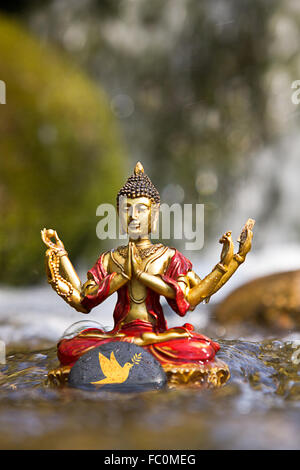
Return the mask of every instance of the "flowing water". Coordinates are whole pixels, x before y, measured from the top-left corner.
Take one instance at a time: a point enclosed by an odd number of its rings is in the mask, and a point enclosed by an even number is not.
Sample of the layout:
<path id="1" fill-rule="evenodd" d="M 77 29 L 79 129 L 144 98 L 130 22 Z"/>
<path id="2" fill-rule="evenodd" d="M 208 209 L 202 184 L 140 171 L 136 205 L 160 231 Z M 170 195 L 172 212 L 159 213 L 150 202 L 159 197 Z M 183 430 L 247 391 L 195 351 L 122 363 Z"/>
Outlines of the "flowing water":
<path id="1" fill-rule="evenodd" d="M 299 449 L 300 413 L 300 383 L 299 366 L 291 361 L 295 350 L 291 341 L 269 340 L 260 342 L 231 340 L 221 340 L 221 356 L 228 364 L 231 371 L 231 379 L 222 389 L 206 391 L 171 390 L 128 395 L 117 395 L 112 393 L 88 392 L 67 388 L 53 388 L 46 384 L 46 372 L 56 364 L 55 347 L 31 352 L 10 354 L 6 365 L 0 368 L 0 444 L 2 449 L 146 449 L 205 449 Z"/>
<path id="2" fill-rule="evenodd" d="M 300 335 L 290 333 L 284 337 L 270 337 L 270 332 L 261 330 L 243 331 L 243 338 L 238 338 L 242 332 L 234 331 L 235 339 L 228 339 L 230 332 L 219 326 L 215 326 L 209 316 L 209 307 L 201 306 L 186 319 L 198 325 L 196 316 L 201 310 L 206 321 L 206 328 L 200 330 L 219 340 L 222 349 L 218 355 L 230 366 L 231 378 L 223 388 L 216 390 L 168 390 L 129 395 L 98 392 L 88 392 L 67 388 L 54 388 L 46 382 L 48 370 L 57 365 L 55 343 L 66 327 L 84 316 L 73 312 L 47 287 L 17 291 L 1 290 L 3 312 L 0 325 L 0 337 L 7 342 L 7 356 L 5 365 L 0 366 L 0 448 L 5 449 L 288 449 L 298 449 L 300 441 Z M 90 316 L 106 325 L 111 319 L 112 298 L 97 314 Z M 168 324 L 180 324 L 180 320 L 173 314 Z M 221 332 L 224 339 L 219 339 Z"/>

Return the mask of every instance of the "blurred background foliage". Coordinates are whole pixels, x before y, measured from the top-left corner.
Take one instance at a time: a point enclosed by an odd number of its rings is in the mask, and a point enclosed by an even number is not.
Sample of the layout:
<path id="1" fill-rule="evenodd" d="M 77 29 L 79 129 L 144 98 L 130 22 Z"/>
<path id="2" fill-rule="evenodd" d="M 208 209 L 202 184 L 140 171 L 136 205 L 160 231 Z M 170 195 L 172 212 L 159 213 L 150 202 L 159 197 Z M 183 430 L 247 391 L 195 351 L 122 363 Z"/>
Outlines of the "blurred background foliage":
<path id="1" fill-rule="evenodd" d="M 0 76 L 6 83 L 9 97 L 0 118 L 0 176 L 0 193 L 1 197 L 0 214 L 0 243 L 1 263 L 0 280 L 10 283 L 29 283 L 38 279 L 44 269 L 42 260 L 44 251 L 39 234 L 43 227 L 54 228 L 61 234 L 66 246 L 75 258 L 93 255 L 95 259 L 95 240 L 96 208 L 103 200 L 113 203 L 118 189 L 122 181 L 122 167 L 124 155 L 114 120 L 104 93 L 96 86 L 65 56 L 42 45 L 21 28 L 12 22 L 0 17 Z"/>
<path id="2" fill-rule="evenodd" d="M 244 221 L 244 215 L 253 217 L 263 224 L 278 206 L 283 191 L 280 179 L 281 156 L 274 152 L 261 169 L 262 152 L 273 145 L 298 121 L 289 119 L 296 114 L 290 99 L 292 81 L 298 78 L 300 67 L 298 52 L 300 15 L 300 2 L 289 0 L 283 3 L 278 0 L 154 0 L 150 2 L 146 0 L 49 0 L 42 2 L 24 0 L 13 2 L 0 1 L 0 11 L 20 21 L 37 39 L 15 39 L 16 54 L 11 54 L 16 29 L 2 31 L 0 77 L 17 90 L 10 93 L 9 106 L 16 106 L 10 114 L 23 102 L 29 118 L 18 120 L 23 131 L 11 130 L 11 139 L 6 138 L 0 153 L 11 161 L 5 180 L 16 186 L 17 202 L 29 235 L 16 235 L 23 226 L 20 217 L 5 204 L 7 218 L 14 219 L 2 233 L 1 248 L 7 261 L 8 248 L 3 233 L 10 234 L 10 244 L 21 259 L 20 240 L 24 251 L 31 252 L 36 226 L 48 224 L 60 230 L 73 258 L 85 254 L 86 247 L 95 252 L 99 246 L 95 233 L 95 208 L 98 203 L 108 200 L 116 189 L 118 176 L 125 178 L 137 160 L 143 161 L 147 172 L 159 189 L 164 202 L 205 202 L 205 226 L 207 239 L 224 228 L 224 219 L 235 212 L 239 220 L 233 228 L 237 232 Z M 33 159 L 41 171 L 31 172 L 26 184 L 19 183 L 13 173 L 21 173 L 20 153 L 29 168 Z M 121 150 L 114 132 L 113 118 L 118 122 L 124 136 L 128 158 Z M 36 81 L 20 79 L 20 62 L 25 69 L 33 68 Z M 36 247 L 26 266 L 39 266 Z M 21 261 L 14 257 L 10 280 L 14 279 Z M 96 88 L 76 69 L 73 63 L 96 82 Z M 23 197 L 32 215 L 25 218 Z M 102 88 L 106 91 L 109 106 L 101 93 Z M 246 197 L 243 192 L 247 187 L 251 188 Z M 66 170 L 71 165 L 74 175 Z M 8 134 L 6 117 L 4 131 Z M 98 132 L 104 126 L 108 131 Z"/>

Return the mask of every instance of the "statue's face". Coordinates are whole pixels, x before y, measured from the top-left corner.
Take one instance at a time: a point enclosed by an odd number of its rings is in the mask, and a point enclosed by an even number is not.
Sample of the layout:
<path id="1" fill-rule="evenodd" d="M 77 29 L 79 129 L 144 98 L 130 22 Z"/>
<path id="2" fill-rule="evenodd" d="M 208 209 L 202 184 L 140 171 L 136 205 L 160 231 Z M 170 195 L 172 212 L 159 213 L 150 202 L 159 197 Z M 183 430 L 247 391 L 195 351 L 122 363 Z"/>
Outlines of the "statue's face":
<path id="1" fill-rule="evenodd" d="M 151 231 L 151 218 L 156 219 L 156 210 L 154 214 L 154 206 L 149 198 L 145 197 L 140 197 L 136 198 L 120 198 L 119 203 L 119 212 L 121 225 L 126 234 L 128 232 L 129 237 L 133 239 L 138 239 L 142 237 L 147 236 Z M 155 220 L 152 220 L 152 226 L 155 222 Z"/>

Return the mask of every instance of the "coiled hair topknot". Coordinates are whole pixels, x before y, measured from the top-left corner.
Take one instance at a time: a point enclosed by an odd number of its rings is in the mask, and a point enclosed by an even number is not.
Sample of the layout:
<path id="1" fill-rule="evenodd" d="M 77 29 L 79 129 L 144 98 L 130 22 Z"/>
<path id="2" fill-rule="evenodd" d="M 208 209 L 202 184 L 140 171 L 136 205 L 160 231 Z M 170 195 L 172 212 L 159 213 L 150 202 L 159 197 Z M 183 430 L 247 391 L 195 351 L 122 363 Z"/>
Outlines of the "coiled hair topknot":
<path id="1" fill-rule="evenodd" d="M 144 173 L 144 169 L 141 163 L 139 162 L 135 165 L 134 174 L 129 177 L 125 184 L 118 193 L 117 198 L 117 207 L 119 210 L 119 201 L 120 197 L 135 198 L 142 197 L 146 197 L 150 199 L 154 204 L 159 205 L 160 203 L 160 196 L 158 191 L 153 184 L 148 176 Z"/>

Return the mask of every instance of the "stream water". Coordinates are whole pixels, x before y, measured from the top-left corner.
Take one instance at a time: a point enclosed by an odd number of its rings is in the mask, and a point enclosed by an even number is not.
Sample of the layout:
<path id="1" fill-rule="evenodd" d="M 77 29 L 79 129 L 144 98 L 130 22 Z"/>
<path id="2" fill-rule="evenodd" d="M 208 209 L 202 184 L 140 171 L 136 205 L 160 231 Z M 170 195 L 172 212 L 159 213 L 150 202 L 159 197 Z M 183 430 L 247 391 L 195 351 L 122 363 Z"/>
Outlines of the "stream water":
<path id="1" fill-rule="evenodd" d="M 0 292 L 1 301 L 0 336 L 7 344 L 6 364 L 0 366 L 0 449 L 296 449 L 300 446 L 300 335 L 295 332 L 274 335 L 268 330 L 257 329 L 233 331 L 214 324 L 209 314 L 209 306 L 201 306 L 186 319 L 202 331 L 220 342 L 221 350 L 217 355 L 228 364 L 231 372 L 231 378 L 223 388 L 216 390 L 170 390 L 129 395 L 98 392 L 88 392 L 67 388 L 54 388 L 46 383 L 47 371 L 57 365 L 55 343 L 69 325 L 84 318 L 62 302 L 49 287 L 15 291 L 3 288 Z M 114 299 L 109 299 L 98 312 L 89 315 L 89 320 L 100 320 L 104 326 L 110 326 Z M 169 317 L 169 326 L 183 322 L 174 315 Z"/>
<path id="2" fill-rule="evenodd" d="M 228 363 L 231 373 L 230 381 L 222 389 L 197 391 L 193 390 L 171 390 L 128 395 L 98 392 L 88 392 L 67 388 L 54 388 L 46 384 L 46 372 L 57 364 L 55 347 L 23 353 L 19 352 L 9 354 L 6 365 L 0 368 L 0 448 L 6 449 L 219 449 L 299 449 L 300 423 L 300 384 L 299 365 L 294 363 L 296 347 L 291 339 L 254 341 L 222 340 L 220 357 Z"/>

